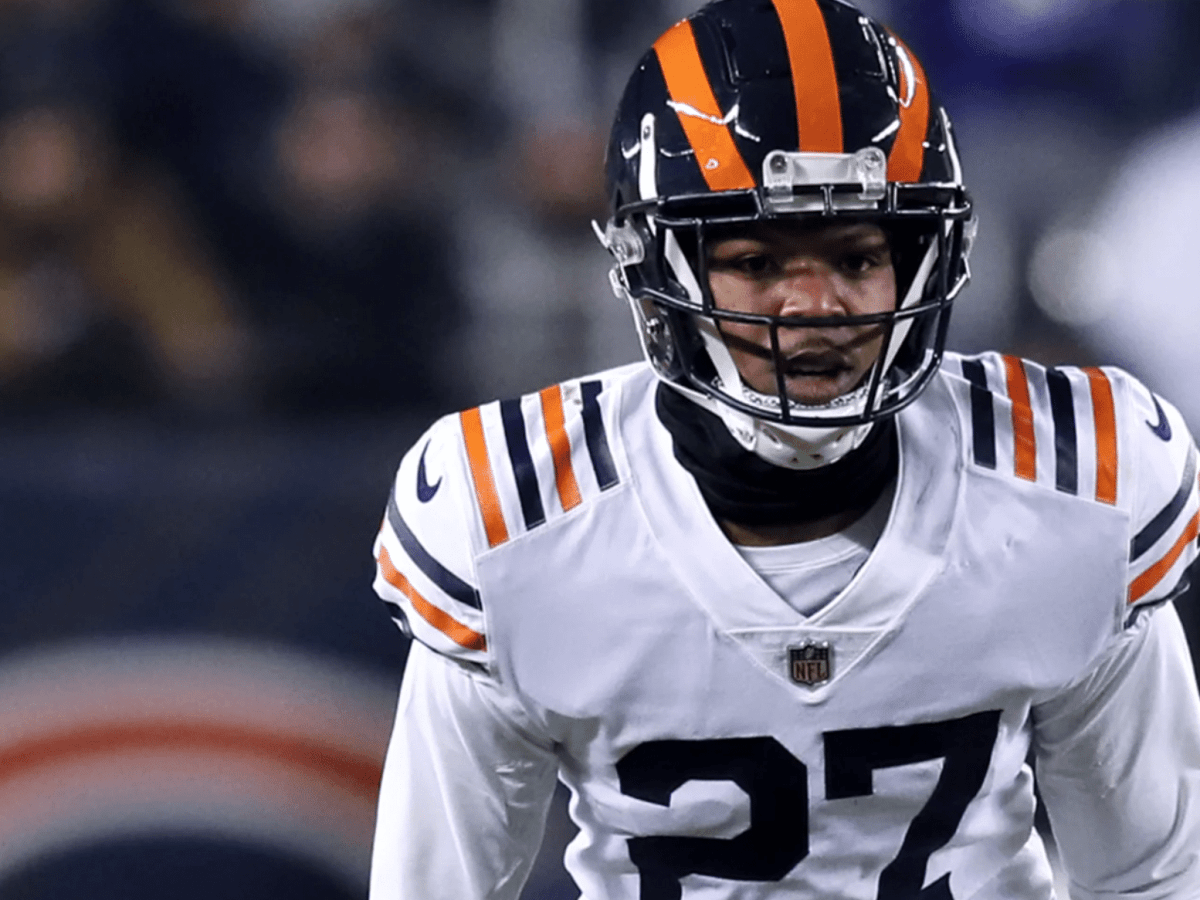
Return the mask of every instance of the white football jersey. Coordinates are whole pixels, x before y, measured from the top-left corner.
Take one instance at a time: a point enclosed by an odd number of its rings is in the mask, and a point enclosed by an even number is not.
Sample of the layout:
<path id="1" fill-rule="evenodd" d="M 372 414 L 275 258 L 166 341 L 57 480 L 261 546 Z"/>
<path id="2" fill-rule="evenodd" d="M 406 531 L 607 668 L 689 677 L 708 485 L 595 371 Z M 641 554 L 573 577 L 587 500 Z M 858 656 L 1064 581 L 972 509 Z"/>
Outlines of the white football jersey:
<path id="1" fill-rule="evenodd" d="M 1034 824 L 1033 762 L 1075 897 L 1200 897 L 1200 705 L 1172 599 L 1196 553 L 1200 510 L 1194 442 L 1176 410 L 1118 369 L 1046 368 L 1005 355 L 949 356 L 926 391 L 897 417 L 900 455 L 891 513 L 869 558 L 833 600 L 806 617 L 768 586 L 723 535 L 654 410 L 656 378 L 645 364 L 628 366 L 440 419 L 403 459 L 377 542 L 377 590 L 413 643 L 381 790 L 372 876 L 372 900 L 516 898 L 535 854 L 556 776 L 571 790 L 570 814 L 580 828 L 565 861 L 585 900 L 733 900 L 799 898 L 862 900 L 1043 900 L 1053 895 L 1051 869 Z"/>

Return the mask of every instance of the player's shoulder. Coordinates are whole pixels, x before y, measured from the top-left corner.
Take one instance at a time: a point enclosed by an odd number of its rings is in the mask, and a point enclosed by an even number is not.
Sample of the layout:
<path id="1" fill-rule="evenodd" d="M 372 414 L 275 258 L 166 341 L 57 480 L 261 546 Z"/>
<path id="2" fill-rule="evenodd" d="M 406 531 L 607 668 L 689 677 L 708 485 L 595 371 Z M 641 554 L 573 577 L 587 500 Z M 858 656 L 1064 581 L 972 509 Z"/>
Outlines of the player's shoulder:
<path id="1" fill-rule="evenodd" d="M 378 565 L 375 588 L 403 629 L 437 651 L 472 664 L 487 666 L 487 603 L 476 573 L 476 560 L 485 553 L 502 552 L 524 535 L 551 527 L 628 482 L 627 466 L 618 437 L 622 390 L 652 376 L 643 364 L 633 364 L 554 384 L 526 395 L 493 401 L 440 418 L 412 445 L 400 463 L 375 548 Z"/>
<path id="2" fill-rule="evenodd" d="M 441 654 L 474 666 L 487 667 L 487 644 L 484 612 L 474 568 L 474 551 L 462 511 L 467 495 L 456 415 L 447 415 L 434 422 L 411 446 L 401 460 L 387 496 L 384 516 L 373 547 L 376 563 L 374 589 L 402 631 Z"/>
<path id="3" fill-rule="evenodd" d="M 458 414 L 458 424 L 470 479 L 470 504 L 476 544 L 484 552 L 499 548 L 528 533 L 554 524 L 627 482 L 626 465 L 618 438 L 622 390 L 643 372 L 644 366 L 632 365 L 562 382 L 518 397 L 494 401 Z"/>
<path id="4" fill-rule="evenodd" d="M 1129 603 L 1155 603 L 1170 595 L 1196 554 L 1197 527 L 1200 523 L 1196 449 L 1186 423 L 1172 404 L 1152 392 L 1131 374 L 1115 366 L 1047 366 L 1011 355 L 987 353 L 969 356 L 947 353 L 942 373 L 956 384 L 966 427 L 969 465 L 1107 508 L 1126 516 L 1129 524 Z"/>

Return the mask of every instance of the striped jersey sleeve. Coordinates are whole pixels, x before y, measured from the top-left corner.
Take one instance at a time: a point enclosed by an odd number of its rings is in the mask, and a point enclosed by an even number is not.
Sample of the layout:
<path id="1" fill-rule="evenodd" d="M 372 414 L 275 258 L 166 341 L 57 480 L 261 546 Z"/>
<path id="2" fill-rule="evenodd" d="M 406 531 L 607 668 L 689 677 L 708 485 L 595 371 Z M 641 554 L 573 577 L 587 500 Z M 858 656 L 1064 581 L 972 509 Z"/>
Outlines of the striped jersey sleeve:
<path id="1" fill-rule="evenodd" d="M 1117 551 L 1128 555 L 1128 577 L 1123 596 L 1128 608 L 1165 601 L 1181 590 L 1187 570 L 1196 557 L 1200 502 L 1197 480 L 1197 454 L 1193 439 L 1177 410 L 1124 371 L 1110 367 L 1046 367 L 1008 355 L 988 354 L 956 359 L 969 394 L 968 459 L 975 466 L 1124 511 L 1130 519 L 1129 545 Z"/>
<path id="2" fill-rule="evenodd" d="M 1187 586 L 1187 574 L 1197 556 L 1197 539 L 1200 532 L 1200 486 L 1198 482 L 1197 453 L 1193 438 L 1181 415 L 1173 405 L 1128 376 L 1124 376 L 1129 419 L 1131 460 L 1137 466 L 1133 472 L 1132 533 L 1128 550 L 1130 563 L 1127 602 L 1132 607 L 1160 602 L 1180 594 Z"/>
<path id="3" fill-rule="evenodd" d="M 602 405 L 605 383 L 598 378 L 567 382 L 518 398 L 496 402 L 461 413 L 459 417 L 470 474 L 473 516 L 479 539 L 491 550 L 569 514 L 605 492 L 617 487 L 622 481 Z"/>
<path id="4" fill-rule="evenodd" d="M 1120 459 L 1113 378 L 1107 369 L 1070 367 L 1050 368 L 1011 355 L 987 354 L 974 357 L 958 357 L 957 364 L 968 386 L 969 400 L 968 454 L 970 463 L 1008 477 L 1039 484 L 1058 492 L 1115 507 L 1120 499 L 1119 475 Z"/>
<path id="5" fill-rule="evenodd" d="M 623 483 L 603 407 L 614 391 L 605 392 L 605 380 L 599 376 L 555 385 L 522 397 L 492 402 L 440 419 L 409 451 L 401 462 L 375 545 L 377 566 L 374 588 L 401 629 L 430 648 L 461 663 L 488 668 L 487 602 L 475 575 L 474 560 L 586 506 L 590 500 Z"/>
<path id="6" fill-rule="evenodd" d="M 462 463 L 461 440 L 456 417 L 448 416 L 435 423 L 411 448 L 400 463 L 374 547 L 376 566 L 374 589 L 401 630 L 438 653 L 470 666 L 487 668 L 487 643 L 483 602 L 474 574 L 474 554 L 471 532 L 463 512 L 466 505 L 465 469 Z"/>

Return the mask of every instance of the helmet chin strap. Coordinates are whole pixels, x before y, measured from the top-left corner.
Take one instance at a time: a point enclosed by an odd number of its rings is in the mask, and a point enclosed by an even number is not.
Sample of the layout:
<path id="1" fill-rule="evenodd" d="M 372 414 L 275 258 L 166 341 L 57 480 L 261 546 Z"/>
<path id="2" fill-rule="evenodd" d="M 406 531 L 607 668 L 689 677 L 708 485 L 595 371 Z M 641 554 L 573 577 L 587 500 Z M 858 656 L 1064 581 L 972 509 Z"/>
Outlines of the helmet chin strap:
<path id="1" fill-rule="evenodd" d="M 788 425 L 761 420 L 721 403 L 716 403 L 714 409 L 732 435 L 743 447 L 768 463 L 785 468 L 799 470 L 813 469 L 834 463 L 859 446 L 870 432 L 871 424 L 837 427 L 811 427 Z"/>
<path id="2" fill-rule="evenodd" d="M 718 417 L 738 444 L 764 461 L 778 467 L 795 470 L 810 470 L 835 463 L 862 444 L 872 427 L 871 423 L 851 426 L 823 427 L 788 425 L 767 421 L 736 409 L 710 396 L 667 381 L 667 386 Z"/>

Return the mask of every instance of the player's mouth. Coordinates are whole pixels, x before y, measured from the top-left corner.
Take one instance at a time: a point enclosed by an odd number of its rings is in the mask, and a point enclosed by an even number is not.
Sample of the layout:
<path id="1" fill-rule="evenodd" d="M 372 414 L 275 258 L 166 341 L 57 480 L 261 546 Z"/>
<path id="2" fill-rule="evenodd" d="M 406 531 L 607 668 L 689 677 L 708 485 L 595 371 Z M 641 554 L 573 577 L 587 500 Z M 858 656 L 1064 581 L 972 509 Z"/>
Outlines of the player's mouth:
<path id="1" fill-rule="evenodd" d="M 854 366 L 844 354 L 833 350 L 800 352 L 786 359 L 784 365 L 784 374 L 789 377 L 795 377 L 834 380 L 841 379 L 854 370 Z"/>

